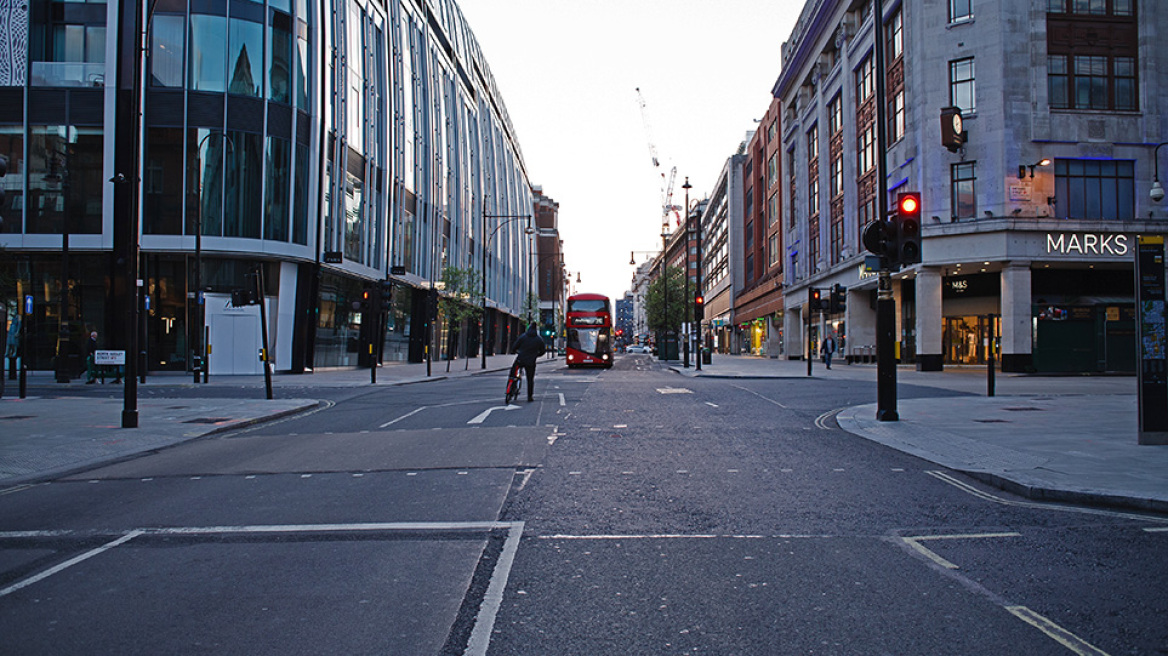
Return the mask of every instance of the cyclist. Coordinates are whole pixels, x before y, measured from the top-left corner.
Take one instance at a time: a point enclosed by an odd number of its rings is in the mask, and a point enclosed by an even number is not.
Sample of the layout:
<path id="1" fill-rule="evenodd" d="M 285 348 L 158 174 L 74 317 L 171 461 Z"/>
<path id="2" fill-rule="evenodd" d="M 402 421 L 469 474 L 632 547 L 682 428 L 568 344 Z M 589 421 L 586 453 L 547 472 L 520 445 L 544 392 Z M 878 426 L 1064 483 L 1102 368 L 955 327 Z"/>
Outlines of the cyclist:
<path id="1" fill-rule="evenodd" d="M 527 402 L 533 402 L 534 381 L 537 359 L 547 351 L 543 340 L 538 334 L 536 324 L 532 323 L 526 332 L 521 335 L 511 348 L 517 355 L 513 368 L 521 366 L 525 369 L 527 382 Z"/>

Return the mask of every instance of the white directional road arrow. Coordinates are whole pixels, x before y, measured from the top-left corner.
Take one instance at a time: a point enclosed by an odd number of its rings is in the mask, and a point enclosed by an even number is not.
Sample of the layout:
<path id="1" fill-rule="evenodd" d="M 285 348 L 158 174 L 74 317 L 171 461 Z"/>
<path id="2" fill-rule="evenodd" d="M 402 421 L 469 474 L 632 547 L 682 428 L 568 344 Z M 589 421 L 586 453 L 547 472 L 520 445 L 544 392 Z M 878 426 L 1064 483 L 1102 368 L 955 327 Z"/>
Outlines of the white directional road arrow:
<path id="1" fill-rule="evenodd" d="M 513 404 L 512 405 L 491 407 L 484 411 L 467 422 L 469 424 L 482 424 L 488 416 L 495 410 L 503 410 L 507 411 L 516 410 L 521 407 Z"/>

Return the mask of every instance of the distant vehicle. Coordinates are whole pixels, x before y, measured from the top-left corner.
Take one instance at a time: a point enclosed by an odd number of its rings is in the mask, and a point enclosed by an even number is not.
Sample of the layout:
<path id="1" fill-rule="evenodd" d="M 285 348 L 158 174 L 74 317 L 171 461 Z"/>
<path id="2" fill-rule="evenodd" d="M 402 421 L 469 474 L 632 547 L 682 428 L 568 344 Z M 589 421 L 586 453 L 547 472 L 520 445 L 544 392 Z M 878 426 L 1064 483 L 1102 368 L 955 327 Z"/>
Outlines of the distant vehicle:
<path id="1" fill-rule="evenodd" d="M 649 347 L 643 345 L 637 344 L 633 344 L 626 347 L 626 353 L 634 354 L 632 353 L 640 354 L 649 353 Z"/>
<path id="2" fill-rule="evenodd" d="M 596 366 L 611 368 L 613 361 L 612 322 L 611 304 L 608 297 L 597 294 L 576 294 L 567 298 L 567 309 L 565 325 L 567 333 L 566 361 L 569 367 Z"/>

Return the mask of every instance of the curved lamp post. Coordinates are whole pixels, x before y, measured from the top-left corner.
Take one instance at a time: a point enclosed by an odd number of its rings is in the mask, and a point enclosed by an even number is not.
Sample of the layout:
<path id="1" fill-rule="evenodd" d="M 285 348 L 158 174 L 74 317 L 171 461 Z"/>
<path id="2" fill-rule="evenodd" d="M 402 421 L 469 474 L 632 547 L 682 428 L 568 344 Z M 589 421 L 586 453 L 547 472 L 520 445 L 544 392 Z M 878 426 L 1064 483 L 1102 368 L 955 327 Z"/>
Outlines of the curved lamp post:
<path id="1" fill-rule="evenodd" d="M 525 234 L 531 234 L 535 231 L 530 224 L 532 215 L 528 214 L 503 215 L 487 214 L 482 215 L 484 222 L 484 229 L 486 219 L 506 219 L 498 224 L 484 242 L 482 252 L 482 275 L 481 302 L 482 316 L 480 322 L 480 339 L 481 369 L 486 369 L 486 334 L 487 312 L 486 298 L 487 264 L 487 254 L 490 249 L 491 242 L 499 230 L 507 224 L 524 219 L 528 219 L 528 225 L 525 229 Z"/>

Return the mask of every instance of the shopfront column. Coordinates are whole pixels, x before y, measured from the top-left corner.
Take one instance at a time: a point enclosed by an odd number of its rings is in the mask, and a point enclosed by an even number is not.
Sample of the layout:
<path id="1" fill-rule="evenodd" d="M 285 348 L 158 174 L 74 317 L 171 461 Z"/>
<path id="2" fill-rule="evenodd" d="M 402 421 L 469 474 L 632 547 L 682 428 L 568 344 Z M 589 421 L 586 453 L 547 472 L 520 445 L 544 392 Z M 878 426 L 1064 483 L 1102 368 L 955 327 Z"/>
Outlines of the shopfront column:
<path id="1" fill-rule="evenodd" d="M 921 371 L 942 371 L 944 359 L 942 338 L 943 324 L 942 291 L 942 273 L 940 267 L 921 267 L 916 274 L 916 309 L 917 369 Z"/>
<path id="2" fill-rule="evenodd" d="M 1001 368 L 1003 372 L 1024 372 L 1032 369 L 1032 339 L 1031 324 L 1032 286 L 1030 261 L 1007 262 L 1001 273 Z"/>

